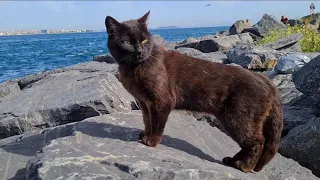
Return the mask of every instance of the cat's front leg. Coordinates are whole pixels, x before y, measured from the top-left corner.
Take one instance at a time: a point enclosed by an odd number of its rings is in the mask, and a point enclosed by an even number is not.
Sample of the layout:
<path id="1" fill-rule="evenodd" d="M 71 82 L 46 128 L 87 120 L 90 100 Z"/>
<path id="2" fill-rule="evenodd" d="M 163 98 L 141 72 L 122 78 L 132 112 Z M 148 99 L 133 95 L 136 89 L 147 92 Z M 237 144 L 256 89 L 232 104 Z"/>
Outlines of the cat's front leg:
<path id="1" fill-rule="evenodd" d="M 162 137 L 166 123 L 171 110 L 171 108 L 167 106 L 151 106 L 149 109 L 150 117 L 151 131 L 149 135 L 148 136 L 144 136 L 142 140 L 144 144 L 145 144 L 151 147 L 155 147 L 157 145 L 161 142 Z"/>
<path id="2" fill-rule="evenodd" d="M 149 135 L 151 130 L 151 125 L 150 120 L 149 111 L 145 103 L 142 101 L 137 100 L 140 107 L 142 111 L 144 125 L 144 129 L 139 135 L 139 139 L 142 140 L 143 138 L 144 137 Z"/>

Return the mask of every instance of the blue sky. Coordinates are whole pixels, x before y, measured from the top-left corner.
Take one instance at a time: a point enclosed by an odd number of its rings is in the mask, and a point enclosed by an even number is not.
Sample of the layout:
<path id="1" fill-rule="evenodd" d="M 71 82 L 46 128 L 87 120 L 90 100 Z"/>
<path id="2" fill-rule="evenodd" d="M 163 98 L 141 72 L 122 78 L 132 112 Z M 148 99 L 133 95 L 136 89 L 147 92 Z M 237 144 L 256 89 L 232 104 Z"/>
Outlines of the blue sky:
<path id="1" fill-rule="evenodd" d="M 149 21 L 149 27 L 154 27 L 175 25 L 182 27 L 201 27 L 231 25 L 238 19 L 249 19 L 254 23 L 260 20 L 263 14 L 271 14 L 277 17 L 284 15 L 290 18 L 297 18 L 309 14 L 309 7 L 312 1 L 89 1 L 19 1 L 0 1 L 0 31 L 17 30 L 44 29 L 91 29 L 98 30 L 105 29 L 104 22 L 106 15 L 110 15 L 120 21 L 136 18 L 140 17 L 149 10 L 151 10 Z M 316 11 L 320 8 L 320 2 L 315 1 Z M 203 7 L 207 4 L 213 5 L 209 7 Z"/>

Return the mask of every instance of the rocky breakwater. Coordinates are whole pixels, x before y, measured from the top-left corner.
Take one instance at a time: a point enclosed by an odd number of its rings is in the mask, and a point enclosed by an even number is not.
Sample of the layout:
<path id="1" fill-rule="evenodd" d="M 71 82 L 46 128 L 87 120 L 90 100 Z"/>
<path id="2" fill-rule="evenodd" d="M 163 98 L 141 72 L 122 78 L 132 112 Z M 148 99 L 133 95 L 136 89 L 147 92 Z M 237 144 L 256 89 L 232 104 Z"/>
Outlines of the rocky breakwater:
<path id="1" fill-rule="evenodd" d="M 293 179 L 320 179 L 313 174 L 319 175 L 319 148 L 318 143 L 319 99 L 317 86 L 319 76 L 318 69 L 319 54 L 303 54 L 299 52 L 290 52 L 282 51 L 278 44 L 267 47 L 255 47 L 250 33 L 243 33 L 232 35 L 225 33 L 196 39 L 198 43 L 204 40 L 209 42 L 194 46 L 180 46 L 188 41 L 175 43 L 164 41 L 160 36 L 155 36 L 154 41 L 169 49 L 205 60 L 239 66 L 267 75 L 278 67 L 284 57 L 296 56 L 296 53 L 307 56 L 309 60 L 298 66 L 291 65 L 294 71 L 284 70 L 273 73 L 272 79 L 281 91 L 284 107 L 284 119 L 285 127 L 279 153 L 260 173 L 244 173 L 221 163 L 223 157 L 235 154 L 239 149 L 238 145 L 223 132 L 223 128 L 213 115 L 180 111 L 173 111 L 170 115 L 161 144 L 155 148 L 150 148 L 138 142 L 138 135 L 143 127 L 141 112 L 138 108 L 133 97 L 123 88 L 117 79 L 117 66 L 110 55 L 104 55 L 109 60 L 95 58 L 94 62 L 82 63 L 72 66 L 28 76 L 0 84 L 0 176 L 4 179 L 144 179 L 239 179 L 247 180 L 256 179 L 288 180 Z M 231 43 L 227 45 L 222 43 L 218 50 L 210 50 L 213 44 L 219 44 L 219 37 Z"/>

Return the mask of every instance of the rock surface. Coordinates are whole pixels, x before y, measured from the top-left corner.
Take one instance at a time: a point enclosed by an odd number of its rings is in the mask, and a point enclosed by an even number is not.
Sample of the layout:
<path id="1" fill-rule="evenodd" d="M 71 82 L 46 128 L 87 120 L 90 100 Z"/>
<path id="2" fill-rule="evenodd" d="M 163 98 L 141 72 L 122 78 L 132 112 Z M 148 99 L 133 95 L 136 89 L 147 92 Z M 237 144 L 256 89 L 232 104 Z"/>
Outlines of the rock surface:
<path id="1" fill-rule="evenodd" d="M 193 48 L 205 53 L 215 52 L 217 51 L 226 52 L 232 48 L 232 47 L 238 43 L 245 43 L 252 44 L 253 40 L 249 33 L 242 33 L 244 34 L 239 34 L 219 37 L 210 35 L 202 37 L 197 39 L 193 38 L 190 38 L 182 42 L 177 44 L 176 48 L 186 47 L 191 48 Z"/>
<path id="2" fill-rule="evenodd" d="M 302 165 L 311 169 L 315 175 L 320 176 L 320 145 L 319 141 L 320 137 L 320 118 L 311 117 L 306 124 L 298 126 L 290 131 L 289 131 L 288 135 L 281 139 L 281 145 L 279 151 L 283 156 L 289 157 L 297 161 Z"/>
<path id="3" fill-rule="evenodd" d="M 102 62 L 108 63 L 111 64 L 115 64 L 117 63 L 114 58 L 113 58 L 111 54 L 107 53 L 109 54 L 98 55 L 93 57 L 93 61 Z"/>
<path id="4" fill-rule="evenodd" d="M 280 39 L 273 42 L 267 43 L 269 44 L 262 45 L 262 47 L 268 47 L 276 50 L 283 51 L 301 52 L 301 47 L 298 43 L 299 40 L 303 37 L 302 33 L 298 33 Z"/>
<path id="5" fill-rule="evenodd" d="M 159 35 L 154 35 L 152 36 L 154 43 L 155 43 L 159 45 L 164 47 L 165 49 L 170 50 L 174 50 L 175 48 L 175 44 L 177 43 L 173 42 L 168 42 L 163 39 L 164 38 Z"/>
<path id="6" fill-rule="evenodd" d="M 271 30 L 281 29 L 285 29 L 287 27 L 284 24 L 275 17 L 271 15 L 265 14 L 264 14 L 261 20 L 256 24 L 253 26 L 258 28 L 260 33 L 264 35 L 268 33 Z"/>
<path id="7" fill-rule="evenodd" d="M 105 114 L 117 111 L 128 111 L 132 109 L 136 109 L 135 100 L 123 87 L 113 74 L 109 73 L 108 70 L 114 70 L 108 64 L 95 62 L 80 64 L 51 72 L 42 73 L 17 80 L 21 90 L 20 92 L 9 95 L 1 99 L 0 106 L 0 138 L 3 138 L 28 132 L 35 130 L 59 125 L 82 120 L 89 117 Z M 96 65 L 100 65 L 101 71 L 97 70 Z"/>
<path id="8" fill-rule="evenodd" d="M 238 64 L 245 68 L 252 69 L 270 69 L 274 68 L 277 63 L 278 58 L 283 55 L 285 54 L 281 52 L 270 48 L 262 47 L 255 47 L 254 45 L 248 44 L 239 44 L 227 52 L 227 56 L 230 63 L 233 63 Z"/>
<path id="9" fill-rule="evenodd" d="M 264 171 L 257 173 L 245 173 L 230 167 L 225 166 L 221 164 L 221 159 L 226 156 L 234 155 L 239 149 L 236 143 L 218 129 L 210 126 L 205 122 L 198 121 L 186 114 L 174 112 L 170 114 L 164 137 L 160 145 L 155 148 L 150 148 L 136 141 L 142 127 L 142 117 L 139 111 L 130 113 L 118 113 L 90 118 L 78 123 L 74 128 L 74 135 L 57 139 L 52 141 L 45 147 L 41 151 L 37 156 L 29 161 L 27 167 L 27 179 L 73 179 L 81 177 L 83 179 L 165 179 L 171 180 L 188 179 L 243 179 L 247 180 L 256 179 L 284 180 L 293 179 L 320 179 L 311 174 L 311 171 L 301 166 L 296 162 L 290 159 L 287 159 L 278 154 L 264 169 Z"/>
<path id="10" fill-rule="evenodd" d="M 317 57 L 313 59 L 308 63 L 301 68 L 293 74 L 293 79 L 294 83 L 298 90 L 299 90 L 306 95 L 311 95 L 311 96 L 320 94 L 320 56 L 317 56 Z"/>
<path id="11" fill-rule="evenodd" d="M 231 35 L 238 34 L 242 32 L 245 29 L 252 27 L 252 22 L 251 24 L 250 20 L 247 19 L 246 21 L 242 20 L 239 20 L 234 23 L 229 29 L 230 36 Z"/>
<path id="12" fill-rule="evenodd" d="M 38 131 L 10 137 L 4 139 L 0 139 L 0 177 L 4 179 L 21 180 L 26 179 L 26 165 L 29 160 L 49 142 L 54 139 L 58 138 L 72 135 L 73 130 L 75 123 L 71 123 L 69 124 L 63 125 Z"/>
<path id="13" fill-rule="evenodd" d="M 221 63 L 227 61 L 227 56 L 225 54 L 217 52 L 208 53 L 204 53 L 196 49 L 190 48 L 179 48 L 175 50 L 186 55 L 191 56 L 193 57 L 202 59 L 214 62 L 219 62 Z"/>
<path id="14" fill-rule="evenodd" d="M 301 96 L 302 96 L 302 93 L 298 90 L 296 88 L 292 80 L 292 76 L 291 74 L 288 74 L 284 75 L 278 75 L 273 79 L 273 83 L 277 86 L 280 91 L 282 100 L 283 103 L 286 104 L 296 99 Z"/>

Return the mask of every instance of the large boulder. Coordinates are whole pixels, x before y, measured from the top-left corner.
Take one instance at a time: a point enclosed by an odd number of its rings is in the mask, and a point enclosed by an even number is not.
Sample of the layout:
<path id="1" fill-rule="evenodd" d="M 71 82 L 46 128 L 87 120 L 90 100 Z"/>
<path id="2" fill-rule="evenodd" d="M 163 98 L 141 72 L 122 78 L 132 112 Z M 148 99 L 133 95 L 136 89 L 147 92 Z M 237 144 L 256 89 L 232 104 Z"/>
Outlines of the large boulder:
<path id="1" fill-rule="evenodd" d="M 217 37 L 217 36 L 210 35 L 202 37 L 197 39 L 193 38 L 190 38 L 182 42 L 177 44 L 176 48 L 184 47 L 193 48 L 194 48 L 201 51 L 202 52 L 206 53 L 219 51 L 223 52 L 227 52 L 229 50 L 235 45 L 239 43 L 245 43 L 252 44 L 253 40 L 249 33 L 241 33 L 243 34 L 238 34 L 234 35 Z"/>
<path id="2" fill-rule="evenodd" d="M 239 44 L 235 46 L 232 49 L 227 52 L 228 62 L 238 64 L 245 68 L 252 69 L 270 69 L 274 68 L 277 63 L 278 58 L 283 55 L 285 54 L 281 52 L 270 48 L 264 47 L 255 47 L 254 45 L 248 44 Z"/>
<path id="3" fill-rule="evenodd" d="M 185 48 L 184 47 L 176 49 L 176 51 L 186 55 L 201 59 L 210 61 L 215 62 L 219 62 L 221 63 L 227 61 L 227 56 L 225 54 L 217 52 L 208 53 L 204 53 L 196 49 L 192 48 Z"/>
<path id="4" fill-rule="evenodd" d="M 247 19 L 246 21 L 242 20 L 239 20 L 234 23 L 229 29 L 230 36 L 231 35 L 238 34 L 242 32 L 245 29 L 252 27 L 252 25 L 251 21 Z"/>
<path id="5" fill-rule="evenodd" d="M 143 127 L 142 116 L 140 112 L 118 113 L 90 118 L 75 125 L 73 135 L 53 140 L 46 146 L 32 159 L 28 163 L 26 168 L 27 172 L 27 179 L 74 179 L 77 177 L 84 179 L 156 179 L 178 180 L 187 179 L 232 179 L 245 180 L 268 179 L 272 180 L 299 179 L 309 179 L 307 180 L 320 179 L 310 173 L 311 171 L 301 166 L 296 162 L 291 159 L 287 159 L 278 154 L 264 169 L 261 173 L 244 173 L 231 167 L 227 167 L 221 163 L 221 159 L 226 156 L 231 156 L 240 150 L 238 145 L 229 137 L 216 128 L 209 126 L 206 122 L 198 121 L 191 116 L 184 113 L 171 112 L 161 144 L 154 148 L 148 147 L 138 142 L 137 138 Z"/>
<path id="6" fill-rule="evenodd" d="M 288 24 L 292 27 L 298 25 L 303 25 L 303 24 L 300 20 L 296 19 L 290 19 L 287 21 L 287 25 Z"/>
<path id="7" fill-rule="evenodd" d="M 168 42 L 163 39 L 163 37 L 160 37 L 162 36 L 155 34 L 157 35 L 154 35 L 152 36 L 153 40 L 154 43 L 160 46 L 162 46 L 166 49 L 168 50 L 172 50 L 175 49 L 175 44 L 177 43 L 173 42 Z"/>
<path id="8" fill-rule="evenodd" d="M 108 63 L 110 64 L 114 64 L 118 63 L 116 61 L 110 53 L 106 54 L 100 55 L 97 55 L 93 57 L 93 61 L 102 62 Z"/>
<path id="9" fill-rule="evenodd" d="M 273 80 L 272 78 L 273 83 L 277 86 L 280 91 L 283 104 L 286 104 L 296 99 L 301 96 L 302 96 L 302 93 L 298 90 L 296 88 L 293 82 L 292 81 L 292 75 L 290 74 L 286 74 L 284 75 L 277 75 Z"/>
<path id="10" fill-rule="evenodd" d="M 264 14 L 261 20 L 256 24 L 253 26 L 258 28 L 260 33 L 264 35 L 265 34 L 266 34 L 271 30 L 275 30 L 284 29 L 287 27 L 284 24 L 275 17 L 271 15 L 265 14 Z"/>
<path id="11" fill-rule="evenodd" d="M 72 135 L 74 126 L 75 128 L 75 123 L 71 123 L 59 126 L 45 129 L 46 130 L 41 130 L 21 135 L 12 136 L 4 139 L 0 139 L 0 177 L 4 179 L 21 180 L 26 179 L 26 165 L 29 160 L 48 143 L 52 140 L 58 138 Z"/>
<path id="12" fill-rule="evenodd" d="M 320 56 L 317 56 L 317 57 L 313 59 L 308 63 L 301 68 L 293 74 L 293 79 L 294 83 L 298 90 L 299 90 L 306 95 L 312 95 L 312 96 L 320 94 Z"/>
<path id="13" fill-rule="evenodd" d="M 8 82 L 1 83 L 0 86 L 0 103 L 2 98 L 11 94 L 13 94 L 17 93 L 21 91 L 20 87 L 18 83 L 14 81 L 6 81 Z"/>
<path id="14" fill-rule="evenodd" d="M 276 50 L 290 52 L 301 52 L 301 47 L 298 42 L 300 41 L 303 36 L 302 33 L 296 33 L 298 34 L 293 34 L 289 36 L 282 38 L 273 42 L 272 42 L 262 45 L 262 47 L 268 47 Z"/>
<path id="15" fill-rule="evenodd" d="M 320 176 L 320 145 L 319 141 L 320 137 L 320 118 L 313 117 L 309 116 L 308 123 L 298 126 L 293 129 L 289 131 L 288 135 L 281 139 L 281 145 L 279 151 L 283 156 L 292 158 L 297 161 L 302 165 L 312 170 L 315 175 Z"/>
<path id="16" fill-rule="evenodd" d="M 126 91 L 118 80 L 112 73 L 114 69 L 106 63 L 91 62 L 73 66 L 62 69 L 30 76 L 17 80 L 21 91 L 7 96 L 1 99 L 0 106 L 0 138 L 3 138 L 35 130 L 82 120 L 86 118 L 118 111 L 128 111 L 133 109 L 137 109 L 134 98 Z"/>

